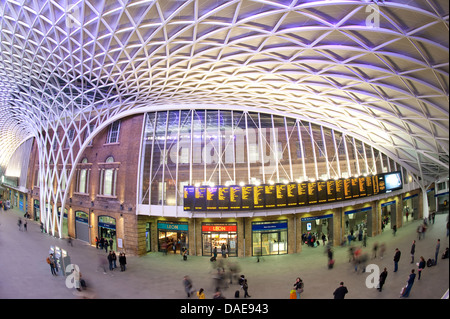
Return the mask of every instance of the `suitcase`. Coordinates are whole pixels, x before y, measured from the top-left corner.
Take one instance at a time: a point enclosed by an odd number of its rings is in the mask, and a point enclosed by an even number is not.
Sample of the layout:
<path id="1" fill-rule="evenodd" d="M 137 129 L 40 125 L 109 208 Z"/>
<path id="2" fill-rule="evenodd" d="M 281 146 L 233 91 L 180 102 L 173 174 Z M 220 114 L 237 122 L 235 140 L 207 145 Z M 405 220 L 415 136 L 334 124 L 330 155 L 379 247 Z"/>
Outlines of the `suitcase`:
<path id="1" fill-rule="evenodd" d="M 216 261 L 216 257 L 212 256 L 210 259 L 211 262 Z"/>
<path id="2" fill-rule="evenodd" d="M 335 260 L 334 262 L 334 260 L 330 260 L 328 264 L 328 268 L 331 269 L 333 268 Z"/>
<path id="3" fill-rule="evenodd" d="M 239 298 L 240 293 L 239 290 L 236 290 L 235 293 L 235 298 Z"/>
<path id="4" fill-rule="evenodd" d="M 297 299 L 296 291 L 295 290 L 291 290 L 290 293 L 290 299 Z"/>

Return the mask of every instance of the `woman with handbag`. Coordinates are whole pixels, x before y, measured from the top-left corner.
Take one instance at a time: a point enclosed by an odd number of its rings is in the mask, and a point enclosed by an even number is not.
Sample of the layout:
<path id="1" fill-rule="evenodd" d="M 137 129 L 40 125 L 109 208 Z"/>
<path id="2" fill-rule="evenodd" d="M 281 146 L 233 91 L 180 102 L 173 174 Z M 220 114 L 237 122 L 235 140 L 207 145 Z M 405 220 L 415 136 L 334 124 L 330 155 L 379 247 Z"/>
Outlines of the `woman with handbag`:
<path id="1" fill-rule="evenodd" d="M 297 299 L 300 299 L 300 296 L 303 291 L 303 290 L 304 285 L 302 279 L 298 277 L 296 280 L 295 284 L 294 282 L 294 287 L 297 295 Z"/>

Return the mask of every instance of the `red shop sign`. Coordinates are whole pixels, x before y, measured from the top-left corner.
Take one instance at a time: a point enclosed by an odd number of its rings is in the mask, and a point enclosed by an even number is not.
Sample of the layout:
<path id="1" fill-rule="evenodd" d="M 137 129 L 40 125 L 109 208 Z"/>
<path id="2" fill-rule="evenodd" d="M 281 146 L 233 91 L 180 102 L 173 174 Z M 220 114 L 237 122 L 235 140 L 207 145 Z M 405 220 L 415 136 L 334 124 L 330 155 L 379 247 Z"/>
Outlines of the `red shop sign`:
<path id="1" fill-rule="evenodd" d="M 202 225 L 202 231 L 205 232 L 236 232 L 237 230 L 237 226 L 235 225 Z"/>

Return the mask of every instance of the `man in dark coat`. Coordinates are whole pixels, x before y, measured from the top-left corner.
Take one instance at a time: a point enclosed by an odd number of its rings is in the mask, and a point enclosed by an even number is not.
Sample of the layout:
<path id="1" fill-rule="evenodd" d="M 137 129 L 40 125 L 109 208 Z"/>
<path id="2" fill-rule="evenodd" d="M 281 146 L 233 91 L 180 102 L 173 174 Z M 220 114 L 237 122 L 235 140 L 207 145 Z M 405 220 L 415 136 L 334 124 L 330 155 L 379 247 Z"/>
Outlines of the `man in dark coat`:
<path id="1" fill-rule="evenodd" d="M 340 282 L 340 286 L 334 291 L 333 296 L 334 294 L 334 299 L 344 299 L 346 294 L 348 291 L 346 287 L 345 287 L 343 282 Z"/>
<path id="2" fill-rule="evenodd" d="M 400 259 L 401 253 L 398 248 L 396 248 L 394 257 L 393 261 L 394 259 L 394 272 L 397 272 L 398 270 L 398 263 Z"/>

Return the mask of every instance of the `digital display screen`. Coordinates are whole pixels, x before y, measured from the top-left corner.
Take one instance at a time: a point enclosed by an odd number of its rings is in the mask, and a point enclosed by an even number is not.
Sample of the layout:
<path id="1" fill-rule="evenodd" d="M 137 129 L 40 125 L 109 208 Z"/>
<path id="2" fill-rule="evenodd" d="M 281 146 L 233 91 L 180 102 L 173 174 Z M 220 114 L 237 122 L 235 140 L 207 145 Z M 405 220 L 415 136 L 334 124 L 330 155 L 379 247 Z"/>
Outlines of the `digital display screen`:
<path id="1" fill-rule="evenodd" d="M 309 182 L 308 185 L 308 203 L 311 204 L 316 204 L 317 202 L 317 183 L 315 182 Z"/>
<path id="2" fill-rule="evenodd" d="M 386 192 L 387 191 L 397 190 L 402 188 L 402 177 L 400 172 L 396 172 L 392 173 L 384 174 L 384 179 L 386 188 Z"/>
<path id="3" fill-rule="evenodd" d="M 265 207 L 268 208 L 275 208 L 276 206 L 276 186 L 274 185 L 265 185 L 264 187 L 265 203 Z"/>
<path id="4" fill-rule="evenodd" d="M 264 186 L 260 185 L 261 186 L 254 186 L 253 189 L 253 197 L 254 201 L 253 204 L 254 209 L 259 209 L 264 208 L 264 188 L 268 186 Z"/>
<path id="5" fill-rule="evenodd" d="M 386 187 L 384 177 L 383 175 L 378 175 L 378 185 L 379 193 L 385 193 L 386 191 Z"/>
<path id="6" fill-rule="evenodd" d="M 356 198 L 360 196 L 359 189 L 359 179 L 357 178 L 351 178 L 351 182 L 352 198 Z"/>
<path id="7" fill-rule="evenodd" d="M 307 182 L 303 182 L 303 183 L 298 184 L 298 205 L 302 206 L 308 204 L 308 184 Z"/>
<path id="8" fill-rule="evenodd" d="M 366 178 L 364 177 L 360 177 L 358 178 L 359 180 L 359 193 L 360 197 L 365 196 L 367 195 L 366 188 Z"/>
<path id="9" fill-rule="evenodd" d="M 372 176 L 372 183 L 373 195 L 377 195 L 379 192 L 378 179 L 378 175 L 374 175 L 376 176 Z"/>
<path id="10" fill-rule="evenodd" d="M 219 210 L 229 210 L 230 202 L 230 188 L 225 186 L 219 186 L 218 189 L 217 206 Z"/>
<path id="11" fill-rule="evenodd" d="M 339 201 L 343 200 L 345 199 L 344 188 L 344 179 L 338 179 L 335 184 L 336 186 L 336 200 Z"/>
<path id="12" fill-rule="evenodd" d="M 287 205 L 287 206 L 291 207 L 292 206 L 297 206 L 298 204 L 298 188 L 297 183 L 288 183 L 286 187 Z"/>
<path id="13" fill-rule="evenodd" d="M 318 203 L 326 203 L 327 201 L 327 185 L 326 181 L 318 181 L 317 184 L 317 197 Z"/>
<path id="14" fill-rule="evenodd" d="M 184 186 L 183 191 L 183 206 L 184 211 L 205 211 L 228 210 L 241 210 L 266 209 L 303 206 L 311 204 L 319 204 L 366 196 L 370 196 L 403 188 L 401 172 L 393 172 L 363 177 L 363 176 L 344 179 L 312 182 L 292 183 L 285 184 L 279 183 L 272 185 L 265 184 L 261 185 L 231 186 Z"/>
<path id="15" fill-rule="evenodd" d="M 373 195 L 373 185 L 372 187 L 373 183 L 372 178 L 371 176 L 367 176 L 366 179 L 366 192 L 367 196 L 369 196 Z"/>
<path id="16" fill-rule="evenodd" d="M 352 191 L 351 184 L 351 179 L 344 179 L 344 199 L 350 199 L 352 198 L 352 194 L 351 189 Z"/>
<path id="17" fill-rule="evenodd" d="M 195 187 L 194 211 L 195 210 L 201 210 L 199 211 L 205 210 L 206 206 L 206 191 L 207 187 L 205 186 Z"/>
<path id="18" fill-rule="evenodd" d="M 326 182 L 327 186 L 327 201 L 330 202 L 331 202 L 336 200 L 336 181 L 334 180 L 329 180 Z"/>
<path id="19" fill-rule="evenodd" d="M 276 187 L 276 206 L 279 207 L 286 207 L 287 205 L 287 185 L 285 184 L 277 184 Z"/>
<path id="20" fill-rule="evenodd" d="M 241 209 L 241 202 L 242 194 L 241 187 L 239 186 L 231 186 L 229 189 L 229 194 L 230 202 L 229 206 L 230 210 L 237 210 Z"/>
<path id="21" fill-rule="evenodd" d="M 184 211 L 189 211 L 193 210 L 194 205 L 195 187 L 193 186 L 184 186 L 184 191 L 183 189 L 184 196 L 183 194 L 184 204 Z"/>
<path id="22" fill-rule="evenodd" d="M 217 210 L 217 205 L 218 191 L 218 187 L 207 187 L 206 192 L 206 210 Z"/>
<path id="23" fill-rule="evenodd" d="M 254 208 L 253 203 L 254 203 L 253 192 L 253 186 L 248 185 L 242 187 L 241 204 L 241 209 L 246 209 L 244 210 L 252 209 Z"/>

